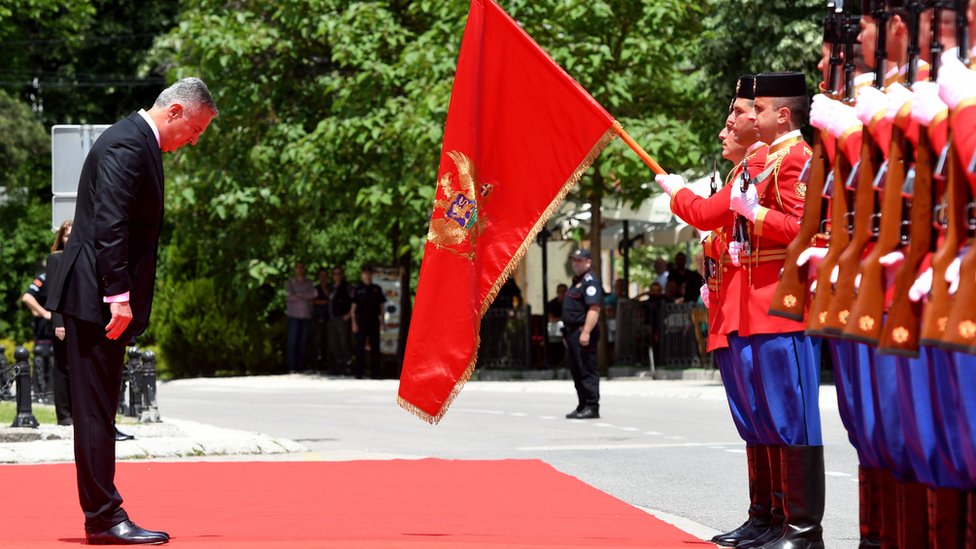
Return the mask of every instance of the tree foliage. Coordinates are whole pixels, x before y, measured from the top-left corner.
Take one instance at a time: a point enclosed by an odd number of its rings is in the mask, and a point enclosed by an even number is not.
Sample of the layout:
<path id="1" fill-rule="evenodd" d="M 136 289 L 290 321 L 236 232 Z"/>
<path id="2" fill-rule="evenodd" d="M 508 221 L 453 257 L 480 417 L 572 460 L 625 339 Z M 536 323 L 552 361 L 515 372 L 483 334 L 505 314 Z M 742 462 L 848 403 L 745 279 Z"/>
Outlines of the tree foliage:
<path id="1" fill-rule="evenodd" d="M 187 0 L 146 4 L 132 0 L 17 0 L 18 10 L 0 0 L 0 50 L 8 61 L 0 80 L 26 104 L 38 104 L 31 75 L 40 75 L 45 122 L 110 122 L 151 101 L 164 82 L 195 74 L 209 83 L 221 113 L 195 148 L 165 156 L 167 208 L 158 278 L 160 286 L 149 339 L 158 339 L 173 370 L 185 375 L 267 370 L 280 364 L 284 300 L 280 289 L 296 260 L 314 267 L 340 265 L 353 275 L 364 262 L 414 268 L 421 258 L 453 78 L 469 3 L 464 0 Z M 500 0 L 500 4 L 669 171 L 700 170 L 715 149 L 714 139 L 737 75 L 742 72 L 813 66 L 818 32 L 813 1 L 802 0 L 783 7 L 738 0 L 691 3 L 673 0 Z M 638 201 L 657 191 L 650 170 L 619 140 L 609 146 L 577 186 L 576 199 L 598 205 L 608 194 Z M 6 171 L 5 184 L 34 191 L 33 209 L 44 210 L 41 168 L 26 162 L 22 176 Z M 25 143 L 0 159 L 0 163 L 33 157 Z M 46 216 L 25 211 L 21 219 L 45 228 Z M 93 82 L 110 83 L 114 77 L 139 85 L 94 87 Z"/>
<path id="2" fill-rule="evenodd" d="M 43 127 L 36 119 L 29 106 L 0 91 L 0 112 L 5 113 L 0 119 L 0 181 L 0 232 L 3 236 L 0 246 L 0 335 L 22 341 L 29 337 L 30 315 L 19 300 L 34 275 L 38 273 L 50 250 L 51 234 L 48 228 L 50 221 L 49 161 L 50 155 L 50 142 Z"/>

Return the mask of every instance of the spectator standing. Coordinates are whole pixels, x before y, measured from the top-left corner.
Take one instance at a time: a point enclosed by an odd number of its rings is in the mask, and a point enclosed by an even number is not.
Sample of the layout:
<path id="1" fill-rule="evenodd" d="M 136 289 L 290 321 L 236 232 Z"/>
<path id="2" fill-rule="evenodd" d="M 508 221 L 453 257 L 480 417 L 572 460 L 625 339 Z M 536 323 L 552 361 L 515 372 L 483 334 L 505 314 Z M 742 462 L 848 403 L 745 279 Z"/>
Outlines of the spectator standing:
<path id="1" fill-rule="evenodd" d="M 597 362 L 597 355 L 599 340 L 599 326 L 598 322 L 603 302 L 602 284 L 591 271 L 591 255 L 588 249 L 579 248 L 572 255 L 572 266 L 575 276 L 563 303 L 563 319 L 566 331 L 565 337 L 569 365 L 578 397 L 578 407 L 565 416 L 570 419 L 599 419 L 599 372 Z"/>
<path id="2" fill-rule="evenodd" d="M 305 370 L 305 352 L 307 345 L 307 339 L 312 316 L 312 302 L 316 296 L 316 292 L 312 282 L 305 277 L 306 270 L 303 263 L 296 263 L 294 269 L 294 277 L 288 280 L 285 285 L 287 297 L 286 306 L 286 312 L 288 319 L 287 359 L 288 373 Z"/>
<path id="3" fill-rule="evenodd" d="M 355 378 L 362 379 L 365 369 L 365 350 L 367 341 L 370 347 L 370 369 L 371 377 L 375 379 L 381 378 L 380 365 L 380 332 L 383 325 L 383 305 L 386 301 L 382 288 L 372 282 L 373 268 L 366 264 L 361 271 L 361 282 L 354 290 L 352 300 L 352 330 L 355 335 L 356 349 L 356 362 L 354 370 Z"/>
<path id="4" fill-rule="evenodd" d="M 323 267 L 317 270 L 318 282 L 315 286 L 316 296 L 313 300 L 312 317 L 312 344 L 315 365 L 317 370 L 323 370 L 328 356 L 328 344 L 329 296 L 330 287 L 329 280 L 329 272 L 327 268 Z"/>
<path id="5" fill-rule="evenodd" d="M 333 365 L 337 373 L 347 373 L 352 355 L 351 342 L 351 293 L 342 267 L 337 266 L 332 269 L 332 284 L 329 294 L 328 348 L 332 357 Z"/>
<path id="6" fill-rule="evenodd" d="M 44 284 L 50 274 L 55 272 L 60 262 L 61 255 L 71 230 L 72 220 L 67 220 L 60 226 L 51 249 L 52 253 L 47 258 L 45 271 L 38 274 L 21 298 L 33 316 L 32 327 L 35 345 L 34 350 L 35 354 L 52 356 L 52 368 L 35 371 L 35 376 L 46 376 L 39 384 L 45 387 L 50 383 L 53 391 L 57 421 L 59 425 L 72 425 L 70 394 L 66 348 L 64 342 L 65 333 L 62 315 L 48 311 L 41 305 L 47 301 L 47 290 Z"/>
<path id="7" fill-rule="evenodd" d="M 687 255 L 680 251 L 675 257 L 675 265 L 673 269 L 668 272 L 668 281 L 675 284 L 675 293 L 674 298 L 676 302 L 684 302 L 693 303 L 697 302 L 700 295 L 700 289 L 704 281 L 703 277 L 696 271 L 687 268 Z"/>
<path id="8" fill-rule="evenodd" d="M 547 321 L 547 335 L 546 339 L 547 351 L 547 356 L 551 365 L 561 364 L 565 353 L 565 347 L 562 332 L 563 328 L 562 315 L 562 307 L 568 288 L 566 284 L 559 283 L 556 288 L 556 296 L 546 304 Z"/>
<path id="9" fill-rule="evenodd" d="M 553 322 L 561 320 L 562 316 L 562 304 L 568 289 L 567 285 L 562 283 L 557 285 L 556 292 L 556 296 L 547 303 L 546 310 L 549 322 Z"/>
<path id="10" fill-rule="evenodd" d="M 668 279 L 668 264 L 663 258 L 659 257 L 654 262 L 653 266 L 655 274 L 653 282 L 659 284 L 662 289 L 662 293 L 667 287 Z"/>

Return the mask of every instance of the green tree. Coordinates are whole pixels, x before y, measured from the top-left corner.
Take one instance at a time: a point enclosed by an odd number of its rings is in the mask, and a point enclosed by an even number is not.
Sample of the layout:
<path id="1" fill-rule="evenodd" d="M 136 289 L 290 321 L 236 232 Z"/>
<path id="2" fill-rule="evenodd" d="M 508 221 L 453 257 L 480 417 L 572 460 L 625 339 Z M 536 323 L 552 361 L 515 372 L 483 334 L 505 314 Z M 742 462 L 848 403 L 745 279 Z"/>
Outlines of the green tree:
<path id="1" fill-rule="evenodd" d="M 0 112 L 5 113 L 0 119 L 0 215 L 0 234 L 4 235 L 0 247 L 0 337 L 23 341 L 29 339 L 30 315 L 20 301 L 20 297 L 35 274 L 40 271 L 43 260 L 47 257 L 53 237 L 48 229 L 50 222 L 50 170 L 47 165 L 50 157 L 50 141 L 43 127 L 36 119 L 29 106 L 0 91 Z"/>

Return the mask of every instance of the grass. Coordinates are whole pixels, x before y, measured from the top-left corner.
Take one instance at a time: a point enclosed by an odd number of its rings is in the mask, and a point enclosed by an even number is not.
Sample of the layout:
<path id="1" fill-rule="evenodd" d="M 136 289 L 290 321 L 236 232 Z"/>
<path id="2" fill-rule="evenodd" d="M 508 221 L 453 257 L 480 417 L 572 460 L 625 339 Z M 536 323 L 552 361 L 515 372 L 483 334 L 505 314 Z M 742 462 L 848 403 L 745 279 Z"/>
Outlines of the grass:
<path id="1" fill-rule="evenodd" d="M 33 414 L 39 423 L 44 424 L 57 424 L 56 412 L 53 405 L 35 404 L 32 407 Z M 12 401 L 0 401 L 0 426 L 10 426 L 17 414 L 17 409 L 16 402 Z"/>
<path id="2" fill-rule="evenodd" d="M 57 424 L 57 418 L 54 406 L 34 403 L 32 406 L 32 411 L 34 416 L 40 424 Z M 0 401 L 0 427 L 6 427 L 11 425 L 16 415 L 16 401 Z M 123 425 L 136 425 L 142 423 L 136 418 L 118 415 L 116 417 L 116 424 Z"/>

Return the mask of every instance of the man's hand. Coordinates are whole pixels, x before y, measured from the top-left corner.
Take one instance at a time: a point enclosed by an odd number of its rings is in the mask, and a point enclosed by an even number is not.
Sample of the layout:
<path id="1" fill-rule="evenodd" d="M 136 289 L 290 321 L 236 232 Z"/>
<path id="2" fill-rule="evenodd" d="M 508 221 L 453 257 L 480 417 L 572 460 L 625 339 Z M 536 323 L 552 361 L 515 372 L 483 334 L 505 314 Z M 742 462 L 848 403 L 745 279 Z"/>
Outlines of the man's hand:
<path id="1" fill-rule="evenodd" d="M 856 114 L 858 118 L 866 127 L 871 124 L 879 113 L 886 113 L 888 103 L 884 93 L 873 86 L 863 86 L 859 91 L 855 106 Z"/>
<path id="2" fill-rule="evenodd" d="M 666 194 L 673 197 L 673 193 L 679 190 L 685 186 L 685 181 L 680 175 L 674 174 L 657 174 L 655 180 Z"/>
<path id="3" fill-rule="evenodd" d="M 731 262 L 734 266 L 739 267 L 741 266 L 741 262 L 740 257 L 742 249 L 742 243 L 735 241 L 729 243 L 728 250 L 731 260 Z"/>
<path id="4" fill-rule="evenodd" d="M 914 97 L 912 103 L 912 118 L 922 126 L 929 126 L 934 118 L 942 113 L 947 113 L 948 109 L 946 105 L 939 97 L 939 88 L 938 84 L 928 81 L 922 81 L 916 83 L 913 87 Z"/>
<path id="5" fill-rule="evenodd" d="M 843 135 L 853 129 L 860 129 L 862 125 L 856 114 L 855 108 L 838 102 L 833 108 L 831 113 L 832 117 L 828 120 L 826 129 L 831 136 L 838 139 Z"/>
<path id="6" fill-rule="evenodd" d="M 64 327 L 56 327 L 54 330 L 55 336 L 60 340 L 64 340 L 66 334 L 65 329 Z"/>
<path id="7" fill-rule="evenodd" d="M 885 94 L 887 101 L 887 109 L 886 116 L 889 120 L 893 120 L 903 108 L 905 104 L 910 102 L 913 97 L 912 92 L 906 87 L 898 82 L 888 87 Z"/>
<path id="8" fill-rule="evenodd" d="M 700 295 L 702 302 L 706 308 L 710 308 L 710 293 L 709 288 L 707 282 L 701 286 L 700 291 Z"/>
<path id="9" fill-rule="evenodd" d="M 879 259 L 879 263 L 884 267 L 884 274 L 886 287 L 890 287 L 894 284 L 898 269 L 900 268 L 905 259 L 904 253 L 900 251 L 893 251 L 883 256 Z"/>
<path id="10" fill-rule="evenodd" d="M 812 280 L 816 278 L 817 272 L 820 264 L 828 252 L 828 248 L 814 247 L 810 247 L 801 252 L 797 259 L 796 263 L 798 267 L 802 267 L 808 264 L 808 278 Z"/>
<path id="11" fill-rule="evenodd" d="M 818 94 L 813 97 L 811 105 L 809 118 L 811 125 L 818 129 L 825 130 L 828 128 L 829 122 L 833 116 L 832 112 L 836 101 L 823 94 Z"/>
<path id="12" fill-rule="evenodd" d="M 737 185 L 732 191 L 730 197 L 730 209 L 738 213 L 743 216 L 751 222 L 755 222 L 757 216 L 762 207 L 759 203 L 759 200 L 755 185 L 750 185 L 744 193 Z"/>
<path id="13" fill-rule="evenodd" d="M 351 328 L 353 334 L 354 334 L 358 333 L 359 329 L 357 323 L 354 318 L 352 321 Z"/>
<path id="14" fill-rule="evenodd" d="M 590 341 L 590 333 L 581 331 L 580 334 L 579 342 L 582 347 L 585 347 L 589 345 Z"/>
<path id="15" fill-rule="evenodd" d="M 111 320 L 105 329 L 107 338 L 113 340 L 117 339 L 121 336 L 128 326 L 132 319 L 132 314 L 130 305 L 128 301 L 114 302 L 110 304 Z"/>
<path id="16" fill-rule="evenodd" d="M 954 109 L 963 101 L 976 95 L 976 72 L 963 65 L 954 51 L 946 51 L 942 56 L 942 64 L 939 71 L 938 81 L 940 98 L 945 102 L 949 109 Z"/>
<path id="17" fill-rule="evenodd" d="M 929 267 L 921 273 L 913 284 L 909 291 L 909 296 L 910 300 L 916 302 L 921 301 L 923 297 L 927 296 L 931 290 L 933 279 L 933 271 L 931 267 Z"/>

